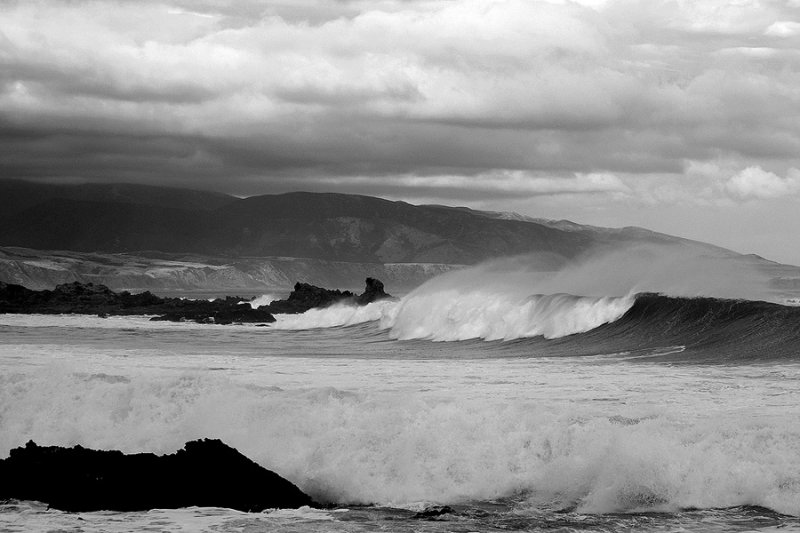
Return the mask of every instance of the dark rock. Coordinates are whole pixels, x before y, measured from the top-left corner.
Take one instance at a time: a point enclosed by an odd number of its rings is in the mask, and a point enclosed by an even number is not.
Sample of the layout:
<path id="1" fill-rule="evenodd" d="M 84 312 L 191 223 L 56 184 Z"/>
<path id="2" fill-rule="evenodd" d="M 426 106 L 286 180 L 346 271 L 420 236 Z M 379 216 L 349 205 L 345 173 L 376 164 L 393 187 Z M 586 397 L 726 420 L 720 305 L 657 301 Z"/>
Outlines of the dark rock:
<path id="1" fill-rule="evenodd" d="M 205 323 L 227 324 L 234 323 L 265 323 L 274 322 L 274 318 L 265 308 L 253 309 L 239 297 L 228 297 L 212 301 L 200 300 L 185 300 L 178 298 L 161 298 L 149 292 L 134 294 L 125 291 L 117 293 L 103 285 L 85 284 L 76 282 L 57 286 L 54 290 L 33 291 L 19 285 L 5 284 L 0 285 L 0 313 L 83 314 L 94 314 L 105 317 L 115 315 L 158 315 L 155 319 L 172 321 L 189 320 Z"/>
<path id="2" fill-rule="evenodd" d="M 338 303 L 351 303 L 357 305 L 364 305 L 382 299 L 391 298 L 391 296 L 384 292 L 384 286 L 382 282 L 373 278 L 367 278 L 365 290 L 360 296 L 349 291 L 331 290 L 300 282 L 296 283 L 292 292 L 287 299 L 274 301 L 263 307 L 273 314 L 293 314 L 302 313 L 310 309 L 326 307 Z"/>
<path id="3" fill-rule="evenodd" d="M 365 305 L 372 302 L 383 299 L 392 298 L 389 294 L 385 293 L 383 284 L 381 281 L 374 278 L 368 277 L 366 281 L 365 291 L 355 299 L 358 305 Z"/>
<path id="4" fill-rule="evenodd" d="M 450 507 L 445 505 L 446 506 L 433 506 L 425 508 L 424 510 L 416 513 L 412 518 L 416 519 L 431 520 L 441 519 L 442 515 L 453 514 L 454 510 Z"/>
<path id="5" fill-rule="evenodd" d="M 176 508 L 192 506 L 222 507 L 251 512 L 272 508 L 295 508 L 314 504 L 311 498 L 290 482 L 257 464 L 219 440 L 204 439 L 186 443 L 183 449 L 169 455 L 159 456 L 149 453 L 126 455 L 119 451 L 99 451 L 76 446 L 72 448 L 38 446 L 31 441 L 22 447 L 11 450 L 9 458 L 0 461 L 0 500 L 13 499 L 42 501 L 57 509 L 74 512 L 106 510 L 137 511 L 158 508 Z"/>
<path id="6" fill-rule="evenodd" d="M 297 282 L 287 299 L 274 301 L 264 307 L 272 313 L 293 314 L 302 313 L 310 309 L 330 306 L 335 303 L 352 300 L 355 296 L 352 292 L 326 289 L 305 283 Z"/>
<path id="7" fill-rule="evenodd" d="M 178 298 L 161 298 L 149 292 L 134 294 L 125 291 L 117 293 L 102 285 L 75 282 L 59 285 L 53 290 L 34 291 L 19 285 L 0 283 L 0 313 L 81 314 L 93 314 L 104 317 L 116 315 L 157 315 L 151 320 L 176 321 L 188 320 L 203 323 L 227 324 L 236 323 L 270 323 L 275 321 L 273 313 L 302 313 L 313 308 L 326 307 L 336 303 L 350 303 L 361 306 L 390 296 L 384 292 L 383 283 L 373 278 L 367 278 L 365 292 L 358 296 L 349 291 L 331 290 L 304 283 L 296 283 L 294 289 L 288 298 L 254 309 L 240 297 L 229 296 L 211 301 L 201 300 L 185 300 Z"/>

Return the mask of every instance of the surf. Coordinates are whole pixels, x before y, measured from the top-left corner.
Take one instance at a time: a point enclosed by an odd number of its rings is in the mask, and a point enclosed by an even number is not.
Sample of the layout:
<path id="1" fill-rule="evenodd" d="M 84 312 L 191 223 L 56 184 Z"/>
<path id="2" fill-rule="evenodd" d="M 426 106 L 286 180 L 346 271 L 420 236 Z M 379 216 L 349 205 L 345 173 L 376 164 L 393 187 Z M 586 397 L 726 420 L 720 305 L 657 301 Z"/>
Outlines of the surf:
<path id="1" fill-rule="evenodd" d="M 438 341 L 455 341 L 479 338 L 485 340 L 509 340 L 541 336 L 546 339 L 555 338 L 591 330 L 605 323 L 617 320 L 633 305 L 634 298 L 628 297 L 583 297 L 564 294 L 520 296 L 480 291 L 466 293 L 449 290 L 430 294 L 416 294 L 402 300 L 393 312 L 382 319 L 381 326 L 389 330 L 392 337 L 400 340 L 423 339 Z"/>
<path id="2" fill-rule="evenodd" d="M 641 248 L 588 256 L 569 267 L 553 272 L 536 271 L 527 257 L 506 258 L 438 276 L 399 299 L 361 308 L 338 306 L 310 311 L 302 315 L 279 317 L 275 329 L 306 329 L 372 323 L 391 338 L 402 341 L 419 340 L 446 342 L 471 340 L 525 342 L 531 355 L 573 355 L 626 354 L 630 357 L 712 362 L 717 361 L 794 359 L 800 352 L 800 310 L 769 290 L 769 284 L 760 273 L 716 257 L 671 253 L 663 248 Z M 503 348 L 488 348 L 488 353 L 502 354 Z"/>
<path id="3" fill-rule="evenodd" d="M 362 504 L 413 508 L 422 504 L 455 504 L 468 501 L 512 500 L 518 509 L 572 509 L 582 513 L 640 512 L 755 505 L 800 515 L 800 471 L 797 464 L 798 430 L 783 417 L 797 409 L 790 396 L 774 397 L 771 406 L 748 410 L 763 394 L 774 393 L 777 372 L 784 378 L 783 392 L 788 395 L 796 368 L 741 369 L 713 368 L 689 374 L 680 368 L 654 367 L 625 371 L 622 362 L 596 366 L 562 359 L 485 360 L 453 365 L 451 361 L 329 360 L 240 358 L 237 372 L 164 370 L 162 357 L 138 355 L 136 369 L 118 367 L 116 357 L 104 358 L 98 353 L 75 353 L 58 366 L 26 365 L 0 376 L 0 407 L 5 431 L 0 436 L 0 454 L 28 439 L 135 451 L 174 452 L 185 440 L 213 435 L 295 483 L 318 500 L 339 505 Z M 37 364 L 50 358 L 48 350 L 31 348 L 27 359 Z M 731 390 L 731 376 L 748 375 L 748 389 Z M 716 391 L 712 398 L 703 392 L 710 387 Z M 458 342 L 446 346 L 457 352 Z"/>

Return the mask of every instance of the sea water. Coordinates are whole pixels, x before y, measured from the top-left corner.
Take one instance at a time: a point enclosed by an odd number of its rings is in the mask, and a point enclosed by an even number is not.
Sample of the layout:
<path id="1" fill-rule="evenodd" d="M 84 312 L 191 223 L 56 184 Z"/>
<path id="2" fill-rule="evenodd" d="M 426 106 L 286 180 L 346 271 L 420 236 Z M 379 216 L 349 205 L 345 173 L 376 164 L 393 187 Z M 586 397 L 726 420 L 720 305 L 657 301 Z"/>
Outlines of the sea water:
<path id="1" fill-rule="evenodd" d="M 248 514 L 225 509 L 198 508 L 130 513 L 62 513 L 35 502 L 10 502 L 0 505 L 1 531 L 618 531 L 800 531 L 800 366 L 793 347 L 778 359 L 754 352 L 730 362 L 712 330 L 735 326 L 752 338 L 739 311 L 703 325 L 703 333 L 656 321 L 675 333 L 667 338 L 633 337 L 631 331 L 651 331 L 639 314 L 654 313 L 653 306 L 682 318 L 691 300 L 662 301 L 633 296 L 580 298 L 567 295 L 518 295 L 473 301 L 455 296 L 425 305 L 412 294 L 398 302 L 380 302 L 361 308 L 343 306 L 283 317 L 269 327 L 150 322 L 146 317 L 0 315 L 0 457 L 31 439 L 42 445 L 81 446 L 137 452 L 172 453 L 194 438 L 219 438 L 263 466 L 283 476 L 329 507 Z M 796 320 L 778 307 L 752 313 L 781 317 L 781 343 L 792 345 L 785 333 Z M 438 515 L 417 513 L 444 504 L 453 511 Z"/>

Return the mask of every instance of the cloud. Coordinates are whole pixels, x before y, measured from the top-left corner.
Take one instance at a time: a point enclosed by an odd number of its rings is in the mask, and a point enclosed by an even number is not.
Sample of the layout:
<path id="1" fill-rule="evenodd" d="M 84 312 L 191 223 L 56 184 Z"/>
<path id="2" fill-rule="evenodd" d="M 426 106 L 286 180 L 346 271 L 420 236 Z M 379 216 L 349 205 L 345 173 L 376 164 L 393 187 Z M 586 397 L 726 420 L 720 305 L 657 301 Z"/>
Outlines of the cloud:
<path id="1" fill-rule="evenodd" d="M 500 172 L 484 173 L 472 176 L 454 175 L 436 175 L 422 176 L 410 175 L 392 176 L 390 180 L 393 187 L 398 188 L 414 189 L 426 194 L 451 190 L 458 190 L 463 195 L 484 198 L 512 198 L 559 195 L 564 194 L 629 194 L 631 189 L 616 176 L 609 173 L 577 173 L 570 176 L 553 177 L 518 171 L 506 171 Z M 358 176 L 348 176 L 326 179 L 340 185 L 362 187 L 376 181 L 374 177 Z"/>
<path id="2" fill-rule="evenodd" d="M 800 22 L 792 21 L 776 21 L 768 26 L 764 33 L 765 35 L 781 37 L 789 37 L 797 35 L 800 31 Z"/>
<path id="3" fill-rule="evenodd" d="M 794 21 L 800 14 L 798 5 L 744 0 L 739 2 L 644 0 L 565 1 L 501 0 L 260 1 L 256 0 L 70 1 L 33 0 L 0 3 L 0 167 L 5 175 L 21 177 L 75 177 L 160 182 L 256 192 L 282 188 L 370 186 L 375 191 L 404 188 L 411 195 L 450 190 L 454 196 L 477 192 L 485 182 L 502 194 L 613 194 L 647 203 L 677 201 L 683 190 L 707 199 L 736 197 L 714 176 L 686 174 L 687 162 L 731 161 L 731 168 L 800 168 L 800 74 L 793 67 L 800 45 Z"/>
<path id="4" fill-rule="evenodd" d="M 785 178 L 756 166 L 746 168 L 729 179 L 725 185 L 727 192 L 735 198 L 744 200 L 751 199 L 770 199 L 797 194 L 800 190 L 800 170 L 793 168 Z"/>

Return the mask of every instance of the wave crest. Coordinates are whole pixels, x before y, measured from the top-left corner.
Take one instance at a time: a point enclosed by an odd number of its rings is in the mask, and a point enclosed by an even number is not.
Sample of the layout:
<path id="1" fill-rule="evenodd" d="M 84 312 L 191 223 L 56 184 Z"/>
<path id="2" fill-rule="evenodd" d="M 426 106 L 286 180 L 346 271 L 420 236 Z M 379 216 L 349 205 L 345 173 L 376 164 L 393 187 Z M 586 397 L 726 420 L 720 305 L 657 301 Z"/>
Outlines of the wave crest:
<path id="1" fill-rule="evenodd" d="M 566 294 L 536 295 L 525 297 L 496 292 L 446 290 L 425 294 L 411 294 L 402 300 L 393 313 L 383 318 L 382 326 L 389 329 L 393 337 L 404 340 L 413 339 L 426 339 L 438 341 L 453 341 L 479 338 L 486 340 L 508 340 L 540 336 L 547 338 L 556 338 L 587 331 L 620 318 L 634 304 L 634 297 L 583 297 Z"/>
<path id="2" fill-rule="evenodd" d="M 256 309 L 259 307 L 268 305 L 274 301 L 280 299 L 280 297 L 276 295 L 267 293 L 254 298 L 246 302 L 252 307 L 250 308 Z"/>
<path id="3" fill-rule="evenodd" d="M 301 314 L 275 314 L 276 322 L 271 326 L 275 329 L 298 330 L 347 326 L 381 320 L 396 305 L 396 301 L 383 300 L 360 306 L 345 304 L 337 304 L 324 308 L 311 309 Z"/>

